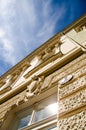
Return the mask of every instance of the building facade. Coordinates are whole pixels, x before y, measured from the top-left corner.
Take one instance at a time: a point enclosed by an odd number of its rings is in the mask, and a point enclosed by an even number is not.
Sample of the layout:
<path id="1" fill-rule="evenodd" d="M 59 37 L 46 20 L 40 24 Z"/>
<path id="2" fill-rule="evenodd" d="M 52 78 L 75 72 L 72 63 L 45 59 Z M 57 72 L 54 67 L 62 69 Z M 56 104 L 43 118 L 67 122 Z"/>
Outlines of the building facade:
<path id="1" fill-rule="evenodd" d="M 86 130 L 86 15 L 85 15 L 79 19 L 61 32 L 60 32 L 50 39 L 40 47 L 33 52 L 24 59 L 3 75 L 0 78 L 0 130 Z"/>

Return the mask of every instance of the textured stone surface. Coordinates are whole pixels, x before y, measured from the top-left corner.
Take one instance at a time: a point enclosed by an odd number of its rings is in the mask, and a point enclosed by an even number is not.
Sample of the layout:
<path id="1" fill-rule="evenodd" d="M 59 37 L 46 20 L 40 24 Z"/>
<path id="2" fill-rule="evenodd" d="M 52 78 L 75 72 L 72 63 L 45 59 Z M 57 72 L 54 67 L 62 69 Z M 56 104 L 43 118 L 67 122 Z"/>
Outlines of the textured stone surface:
<path id="1" fill-rule="evenodd" d="M 59 105 L 59 113 L 63 113 L 68 112 L 71 110 L 73 110 L 84 105 L 86 105 L 86 89 L 84 90 L 83 90 L 77 93 L 76 94 L 66 98 L 62 100 L 60 100 Z"/>
<path id="2" fill-rule="evenodd" d="M 77 70 L 78 70 L 82 67 L 86 65 L 86 59 L 84 59 L 80 61 L 77 63 L 76 61 L 77 64 L 69 67 L 69 65 L 66 65 L 64 70 L 64 68 L 62 68 L 60 74 L 59 71 L 57 71 L 54 73 L 54 77 L 52 81 L 52 83 L 59 81 L 59 80 L 69 74 L 74 73 L 75 74 Z M 76 76 L 77 75 L 78 77 L 79 73 L 83 73 L 81 72 L 77 72 Z M 86 72 L 86 68 L 82 68 L 85 70 Z M 71 65 L 72 65 L 72 64 L 71 63 Z M 82 69 L 82 71 L 83 71 L 83 70 Z"/>
<path id="3" fill-rule="evenodd" d="M 59 120 L 58 122 L 59 128 L 59 130 L 86 130 L 86 111 L 82 111 L 82 112 L 67 118 Z"/>
<path id="4" fill-rule="evenodd" d="M 53 84 L 54 80 L 56 81 L 60 79 L 66 75 L 66 72 L 74 70 L 77 70 L 77 71 L 74 72 L 75 76 L 77 77 L 84 71 L 85 72 L 86 71 L 85 66 L 83 67 L 82 68 L 83 64 L 86 64 L 85 62 L 86 60 L 85 61 L 86 55 L 85 54 L 81 56 L 68 64 L 59 70 L 58 70 L 52 74 L 47 77 L 46 78 L 41 89 L 43 90 L 50 86 L 52 81 Z M 0 114 L 2 111 L 2 107 L 4 112 L 5 109 L 9 109 L 9 107 L 13 106 L 15 103 L 16 105 L 16 102 L 20 100 L 21 101 L 22 101 L 25 95 L 25 92 L 23 92 L 19 94 L 9 100 L 1 105 L 0 108 Z M 72 91 L 71 88 L 72 90 L 71 86 L 68 86 L 69 89 L 71 89 L 67 92 Z M 61 94 L 62 96 L 63 94 L 64 93 L 60 90 L 59 93 L 61 93 L 60 96 L 61 98 Z M 80 68 L 81 67 L 80 71 L 78 70 L 77 69 Z M 73 64 L 77 63 L 76 66 Z M 81 84 L 85 84 L 84 83 L 82 80 L 83 83 Z M 71 66 L 71 70 L 70 68 Z M 75 69 L 73 69 L 74 67 Z"/>
<path id="5" fill-rule="evenodd" d="M 73 74 L 75 78 L 77 78 L 83 75 L 86 75 L 86 65 L 84 66 L 85 65 L 81 66 L 81 68 L 76 70 Z"/>
<path id="6" fill-rule="evenodd" d="M 83 88 L 81 87 L 85 87 L 86 83 L 86 75 L 82 77 L 77 79 L 77 80 L 68 85 L 64 85 L 66 86 L 62 88 L 59 88 L 59 98 L 62 98 L 76 91 L 77 90 Z"/>

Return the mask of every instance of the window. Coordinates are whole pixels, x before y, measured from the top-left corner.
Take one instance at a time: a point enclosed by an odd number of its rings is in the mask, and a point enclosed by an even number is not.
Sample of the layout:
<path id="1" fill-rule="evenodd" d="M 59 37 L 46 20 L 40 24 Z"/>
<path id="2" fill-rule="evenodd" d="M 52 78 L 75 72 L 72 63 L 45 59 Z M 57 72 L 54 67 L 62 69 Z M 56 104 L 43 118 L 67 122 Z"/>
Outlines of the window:
<path id="1" fill-rule="evenodd" d="M 54 103 L 52 104 L 50 104 L 46 106 L 44 105 L 45 106 L 41 106 L 43 107 L 37 110 L 39 111 L 36 111 L 34 119 L 34 122 L 38 122 L 39 121 L 47 118 L 51 116 L 56 114 L 57 113 L 56 106 L 58 104 Z M 54 110 L 54 108 L 55 108 L 55 109 Z"/>
<path id="2" fill-rule="evenodd" d="M 47 98 L 48 99 L 43 100 L 38 103 L 37 103 L 30 108 L 22 111 L 23 112 L 17 113 L 18 121 L 18 126 L 16 130 L 28 130 L 28 128 L 32 130 L 34 130 L 35 127 L 35 130 L 40 130 L 39 128 L 43 129 L 44 130 L 56 130 L 57 126 L 56 128 L 57 117 L 56 119 L 58 107 L 57 102 L 56 95 L 53 95 Z"/>
<path id="3" fill-rule="evenodd" d="M 30 120 L 31 116 L 32 115 L 29 115 L 25 117 L 20 120 L 18 128 L 19 129 L 25 126 L 29 125 Z"/>

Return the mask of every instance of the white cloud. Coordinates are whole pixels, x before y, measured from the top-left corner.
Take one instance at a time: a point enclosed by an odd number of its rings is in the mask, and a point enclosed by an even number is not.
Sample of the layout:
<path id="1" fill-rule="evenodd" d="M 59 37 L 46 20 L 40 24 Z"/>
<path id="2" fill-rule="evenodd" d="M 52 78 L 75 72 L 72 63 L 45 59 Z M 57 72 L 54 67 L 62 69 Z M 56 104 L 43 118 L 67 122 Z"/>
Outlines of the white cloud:
<path id="1" fill-rule="evenodd" d="M 60 14 L 59 11 L 59 7 L 57 8 L 53 8 L 51 2 L 53 1 L 49 0 L 45 1 L 35 0 L 1 0 L 0 3 L 0 15 L 2 24 L 1 22 L 0 25 L 0 44 L 1 54 L 0 54 L 3 59 L 1 59 L 5 62 L 10 63 L 8 64 L 13 65 L 15 64 L 34 49 L 38 47 L 42 43 L 48 39 L 52 36 L 53 36 L 56 25 L 56 24 L 65 12 L 64 10 L 64 6 L 61 6 L 60 9 Z"/>
<path id="2" fill-rule="evenodd" d="M 3 38 L 3 37 L 5 34 L 4 30 L 0 28 L 0 39 Z"/>
<path id="3" fill-rule="evenodd" d="M 14 55 L 14 49 L 12 45 L 12 42 L 9 40 L 3 37 L 1 41 L 1 45 L 0 54 L 0 60 L 1 58 L 5 61 L 3 62 L 11 63 L 9 64 L 14 65 L 16 61 L 16 57 Z"/>

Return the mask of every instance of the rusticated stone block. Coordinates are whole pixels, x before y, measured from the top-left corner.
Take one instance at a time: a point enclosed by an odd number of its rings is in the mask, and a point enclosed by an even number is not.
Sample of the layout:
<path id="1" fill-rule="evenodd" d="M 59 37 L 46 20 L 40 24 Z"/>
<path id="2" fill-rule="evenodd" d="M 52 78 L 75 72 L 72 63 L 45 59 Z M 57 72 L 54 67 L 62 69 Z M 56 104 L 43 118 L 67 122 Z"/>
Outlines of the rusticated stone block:
<path id="1" fill-rule="evenodd" d="M 77 93 L 76 94 L 66 98 L 62 100 L 60 100 L 59 105 L 59 113 L 65 113 L 80 107 L 86 105 L 86 89 L 84 90 L 83 90 Z"/>
<path id="2" fill-rule="evenodd" d="M 86 111 L 83 111 L 79 113 L 70 117 L 63 119 L 62 119 L 58 121 L 59 129 L 60 130 L 86 130 Z"/>
<path id="3" fill-rule="evenodd" d="M 73 73 L 74 77 L 77 78 L 83 76 L 81 75 L 86 75 L 86 65 L 84 66 L 83 66 L 79 69 Z"/>
<path id="4" fill-rule="evenodd" d="M 61 70 L 60 74 L 59 71 L 56 71 L 53 75 L 54 75 L 54 77 L 52 81 L 52 83 L 56 82 L 62 78 L 71 73 L 73 73 L 74 75 L 77 75 L 77 77 L 81 74 L 83 73 L 85 73 L 84 71 L 86 71 L 86 68 L 85 65 L 86 65 L 86 59 L 84 59 L 75 65 L 69 67 L 71 67 L 71 69 L 68 67 L 68 65 L 64 66 L 67 67 L 65 69 L 63 68 Z M 82 68 L 81 70 L 80 68 Z M 84 67 L 83 66 L 84 66 Z M 66 69 L 67 68 L 67 69 Z M 80 69 L 80 70 L 79 69 Z"/>
<path id="5" fill-rule="evenodd" d="M 60 88 L 59 86 L 59 97 L 60 99 L 63 98 L 68 95 L 74 92 L 79 89 L 83 88 L 86 84 L 86 76 L 81 77 L 83 78 L 77 78 L 79 79 L 70 84 L 65 86 L 65 87 Z"/>

